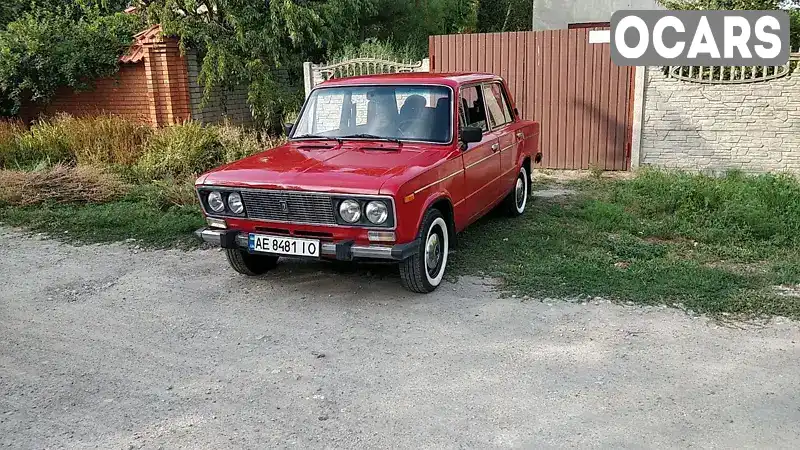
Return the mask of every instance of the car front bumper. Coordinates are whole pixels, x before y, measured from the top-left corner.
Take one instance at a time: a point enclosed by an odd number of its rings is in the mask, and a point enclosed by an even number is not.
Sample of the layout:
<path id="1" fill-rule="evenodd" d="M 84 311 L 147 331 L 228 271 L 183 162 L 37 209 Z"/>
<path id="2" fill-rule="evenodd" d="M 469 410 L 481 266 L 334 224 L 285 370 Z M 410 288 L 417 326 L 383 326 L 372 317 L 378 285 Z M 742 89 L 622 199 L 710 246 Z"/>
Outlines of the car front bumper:
<path id="1" fill-rule="evenodd" d="M 416 240 L 406 244 L 386 245 L 355 245 L 353 241 L 335 242 L 320 242 L 320 257 L 346 261 L 357 259 L 375 259 L 401 261 L 416 254 L 420 247 L 420 242 Z M 237 231 L 204 227 L 196 231 L 195 235 L 207 243 L 224 248 L 231 248 L 248 249 L 248 243 L 249 233 Z"/>

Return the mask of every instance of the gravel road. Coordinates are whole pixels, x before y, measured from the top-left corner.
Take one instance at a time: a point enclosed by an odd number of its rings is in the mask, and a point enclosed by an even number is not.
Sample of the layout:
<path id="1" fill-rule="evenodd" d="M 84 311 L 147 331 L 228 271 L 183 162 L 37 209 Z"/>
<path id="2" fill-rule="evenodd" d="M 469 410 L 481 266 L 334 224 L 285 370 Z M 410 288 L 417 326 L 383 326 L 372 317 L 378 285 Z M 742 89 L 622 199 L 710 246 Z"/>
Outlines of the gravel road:
<path id="1" fill-rule="evenodd" d="M 800 440 L 800 325 L 777 318 L 765 326 L 726 327 L 673 309 L 501 298 L 487 279 L 462 278 L 425 297 L 403 291 L 391 266 L 370 266 L 344 273 L 327 264 L 290 262 L 263 278 L 245 279 L 229 270 L 220 251 L 137 251 L 132 244 L 77 247 L 31 236 L 0 229 L 0 445 L 12 448 L 322 448 L 507 448 L 606 447 L 795 448 Z"/>

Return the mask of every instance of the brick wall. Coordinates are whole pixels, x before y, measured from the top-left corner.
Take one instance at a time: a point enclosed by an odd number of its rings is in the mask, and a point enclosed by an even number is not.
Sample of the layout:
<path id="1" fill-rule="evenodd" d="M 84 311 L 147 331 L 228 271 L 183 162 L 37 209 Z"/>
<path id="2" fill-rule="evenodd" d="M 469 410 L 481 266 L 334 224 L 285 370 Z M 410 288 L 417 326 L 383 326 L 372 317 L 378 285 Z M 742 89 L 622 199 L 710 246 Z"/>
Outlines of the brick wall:
<path id="1" fill-rule="evenodd" d="M 199 82 L 199 65 L 197 52 L 189 50 L 187 54 L 188 76 L 191 112 L 193 119 L 208 123 L 218 123 L 226 121 L 239 125 L 252 125 L 253 117 L 247 101 L 247 86 L 240 86 L 232 90 L 216 92 L 203 104 L 204 88 Z"/>
<path id="2" fill-rule="evenodd" d="M 119 72 L 112 77 L 95 80 L 93 90 L 79 92 L 67 87 L 58 89 L 52 101 L 46 105 L 31 103 L 23 104 L 19 114 L 22 119 L 29 122 L 41 116 L 49 116 L 62 112 L 78 116 L 93 115 L 104 113 L 122 116 L 157 127 L 181 123 L 194 118 L 189 89 L 190 84 L 186 58 L 181 53 L 176 39 L 160 37 L 160 28 L 153 27 L 140 34 L 132 50 L 134 56 L 128 55 L 122 59 Z"/>
<path id="3" fill-rule="evenodd" d="M 644 121 L 642 131 L 641 164 L 686 170 L 723 171 L 729 169 L 739 169 L 749 172 L 786 171 L 800 172 L 800 67 L 792 75 L 775 80 L 755 83 L 730 85 L 690 83 L 666 77 L 660 68 L 650 68 L 646 74 L 647 80 L 645 92 Z"/>
<path id="4" fill-rule="evenodd" d="M 111 112 L 137 121 L 150 123 L 150 108 L 147 99 L 148 88 L 145 73 L 144 63 L 137 64 L 122 64 L 118 73 L 112 77 L 101 79 L 95 81 L 95 89 L 88 91 L 76 92 L 67 87 L 59 88 L 52 102 L 47 105 L 40 105 L 27 103 L 22 106 L 19 114 L 22 119 L 29 122 L 42 115 L 49 116 L 59 112 L 64 112 L 77 116 L 92 115 L 104 112 Z"/>

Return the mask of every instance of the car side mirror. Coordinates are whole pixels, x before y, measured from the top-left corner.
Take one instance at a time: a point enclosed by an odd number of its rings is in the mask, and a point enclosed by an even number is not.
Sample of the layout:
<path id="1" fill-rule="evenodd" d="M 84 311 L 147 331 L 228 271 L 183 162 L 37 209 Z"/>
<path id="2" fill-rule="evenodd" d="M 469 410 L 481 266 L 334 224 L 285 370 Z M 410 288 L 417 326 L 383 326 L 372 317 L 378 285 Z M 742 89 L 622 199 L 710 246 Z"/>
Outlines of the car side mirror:
<path id="1" fill-rule="evenodd" d="M 519 117 L 520 116 L 518 108 L 515 107 L 514 109 L 514 113 L 516 117 Z"/>
<path id="2" fill-rule="evenodd" d="M 291 133 L 294 126 L 294 124 L 292 123 L 284 123 L 285 131 L 287 137 L 290 136 Z"/>
<path id="3" fill-rule="evenodd" d="M 461 128 L 460 133 L 460 139 L 462 143 L 467 144 L 472 143 L 476 143 L 481 141 L 483 137 L 483 132 L 481 128 L 477 127 L 472 127 L 466 126 Z"/>

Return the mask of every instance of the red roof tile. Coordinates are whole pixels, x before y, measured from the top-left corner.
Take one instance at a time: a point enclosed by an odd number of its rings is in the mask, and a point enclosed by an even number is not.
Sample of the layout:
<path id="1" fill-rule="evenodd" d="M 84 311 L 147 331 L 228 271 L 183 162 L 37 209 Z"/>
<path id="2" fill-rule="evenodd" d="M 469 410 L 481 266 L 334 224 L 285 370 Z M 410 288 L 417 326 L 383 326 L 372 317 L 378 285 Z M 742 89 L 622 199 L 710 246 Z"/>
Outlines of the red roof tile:
<path id="1" fill-rule="evenodd" d="M 118 60 L 122 63 L 137 63 L 141 61 L 144 55 L 143 45 L 147 43 L 157 42 L 162 39 L 161 32 L 161 26 L 157 24 L 150 27 L 134 35 L 134 42 L 126 53 Z"/>

